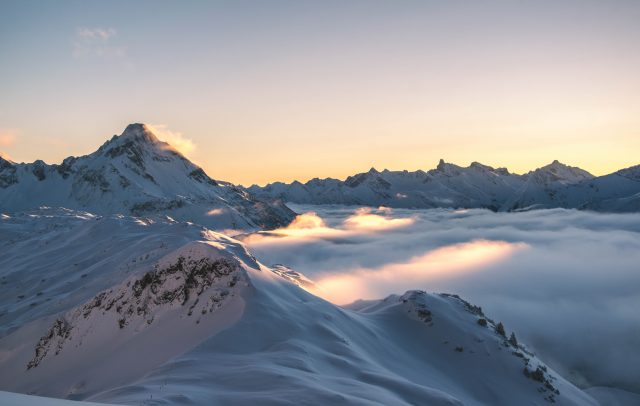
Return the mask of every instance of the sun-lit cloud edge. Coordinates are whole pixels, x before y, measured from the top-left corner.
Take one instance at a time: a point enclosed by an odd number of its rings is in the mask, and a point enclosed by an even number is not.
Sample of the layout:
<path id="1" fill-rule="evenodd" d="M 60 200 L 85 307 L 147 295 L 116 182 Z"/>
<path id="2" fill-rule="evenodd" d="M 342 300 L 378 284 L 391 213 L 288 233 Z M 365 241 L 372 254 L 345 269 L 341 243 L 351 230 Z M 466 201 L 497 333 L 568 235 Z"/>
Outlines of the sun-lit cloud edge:
<path id="1" fill-rule="evenodd" d="M 377 209 L 367 208 L 360 208 L 356 210 L 339 225 L 335 227 L 329 226 L 316 212 L 307 212 L 299 215 L 286 227 L 266 232 L 262 232 L 250 235 L 244 238 L 244 242 L 255 246 L 295 244 L 301 242 L 310 240 L 336 238 L 344 238 L 359 235 L 364 235 L 407 227 L 413 224 L 417 220 L 413 217 L 392 218 L 388 216 L 393 212 L 390 208 L 382 207 Z"/>
<path id="2" fill-rule="evenodd" d="M 312 293 L 336 304 L 347 304 L 359 299 L 369 299 L 378 298 L 384 293 L 382 287 L 397 286 L 399 292 L 422 285 L 426 282 L 443 278 L 449 278 L 462 275 L 480 270 L 490 265 L 503 261 L 515 253 L 528 248 L 528 244 L 520 242 L 514 243 L 498 240 L 477 239 L 468 242 L 450 245 L 430 250 L 423 254 L 412 258 L 405 262 L 387 264 L 378 268 L 360 268 L 342 271 L 338 274 L 329 274 L 315 278 Z"/>

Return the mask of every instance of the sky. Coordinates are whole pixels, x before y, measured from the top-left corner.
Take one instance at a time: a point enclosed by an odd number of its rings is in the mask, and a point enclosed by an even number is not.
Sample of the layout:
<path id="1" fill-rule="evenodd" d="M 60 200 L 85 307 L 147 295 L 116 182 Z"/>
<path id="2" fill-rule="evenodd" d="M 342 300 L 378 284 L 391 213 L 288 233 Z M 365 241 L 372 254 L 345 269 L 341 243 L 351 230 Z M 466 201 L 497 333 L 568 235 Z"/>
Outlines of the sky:
<path id="1" fill-rule="evenodd" d="M 461 1 L 239 1 L 183 2 L 151 1 L 124 2 L 64 1 L 53 2 L 0 0 L 0 152 L 14 161 L 59 163 L 67 156 L 91 153 L 113 134 L 120 134 L 129 122 L 151 123 L 166 141 L 172 142 L 212 177 L 246 185 L 324 177 L 341 178 L 370 169 L 413 170 L 434 168 L 440 158 L 463 166 L 476 161 L 522 173 L 557 159 L 599 175 L 640 163 L 640 2 L 583 0 Z"/>

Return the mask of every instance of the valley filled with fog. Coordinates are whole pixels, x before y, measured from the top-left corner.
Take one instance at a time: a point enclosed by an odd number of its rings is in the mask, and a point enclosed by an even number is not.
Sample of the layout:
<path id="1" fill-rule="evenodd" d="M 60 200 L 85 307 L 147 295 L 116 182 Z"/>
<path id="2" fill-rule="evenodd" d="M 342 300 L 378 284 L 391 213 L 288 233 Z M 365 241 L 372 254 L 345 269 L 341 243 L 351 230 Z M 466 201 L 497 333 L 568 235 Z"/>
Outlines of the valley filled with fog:
<path id="1" fill-rule="evenodd" d="M 640 282 L 640 214 L 607 214 L 562 209 L 540 210 L 517 213 L 497 213 L 484 209 L 461 210 L 418 210 L 337 206 L 314 206 L 290 205 L 300 216 L 286 228 L 244 236 L 243 240 L 261 262 L 270 265 L 281 264 L 303 274 L 313 282 L 306 289 L 335 304 L 344 305 L 360 299 L 376 299 L 411 289 L 458 294 L 479 306 L 514 331 L 550 365 L 580 387 L 613 386 L 633 391 L 640 391 L 640 355 L 637 350 L 640 343 L 640 294 L 637 289 Z"/>

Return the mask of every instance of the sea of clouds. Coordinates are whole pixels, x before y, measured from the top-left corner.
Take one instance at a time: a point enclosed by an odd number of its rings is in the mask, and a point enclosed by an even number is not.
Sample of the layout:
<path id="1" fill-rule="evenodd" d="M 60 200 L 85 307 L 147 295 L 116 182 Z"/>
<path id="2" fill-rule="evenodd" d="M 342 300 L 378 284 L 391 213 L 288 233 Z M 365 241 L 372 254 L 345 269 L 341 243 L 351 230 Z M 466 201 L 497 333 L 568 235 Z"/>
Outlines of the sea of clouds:
<path id="1" fill-rule="evenodd" d="M 245 240 L 259 259 L 266 264 L 283 264 L 304 274 L 316 283 L 315 293 L 337 304 L 345 304 L 360 299 L 374 299 L 412 289 L 456 293 L 482 308 L 491 317 L 502 322 L 552 366 L 579 386 L 611 386 L 640 392 L 640 226 L 640 214 L 607 214 L 561 209 L 531 211 L 519 213 L 496 213 L 486 210 L 399 210 L 325 206 L 295 206 L 294 210 L 301 214 L 295 222 L 285 229 L 248 236 Z"/>

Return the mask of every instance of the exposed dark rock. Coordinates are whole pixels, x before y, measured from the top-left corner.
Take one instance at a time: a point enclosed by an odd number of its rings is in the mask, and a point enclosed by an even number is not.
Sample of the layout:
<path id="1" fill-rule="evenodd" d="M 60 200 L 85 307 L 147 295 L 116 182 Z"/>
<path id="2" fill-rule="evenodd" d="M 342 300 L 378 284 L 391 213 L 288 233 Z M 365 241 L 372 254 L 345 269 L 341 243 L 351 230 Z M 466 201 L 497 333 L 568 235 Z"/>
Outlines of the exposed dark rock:
<path id="1" fill-rule="evenodd" d="M 38 160 L 33 163 L 32 173 L 39 181 L 43 181 L 46 177 L 45 171 L 46 165 L 43 161 L 39 160 Z"/>
<path id="2" fill-rule="evenodd" d="M 55 347 L 55 354 L 57 355 L 61 350 L 65 340 L 69 338 L 71 333 L 71 327 L 65 319 L 61 318 L 55 321 L 48 331 L 46 335 L 41 338 L 35 348 L 35 356 L 27 365 L 27 370 L 38 366 L 41 361 L 48 353 L 51 347 L 50 345 L 54 339 L 60 339 Z"/>
<path id="3" fill-rule="evenodd" d="M 213 186 L 218 186 L 218 183 L 207 175 L 202 168 L 198 168 L 189 173 L 189 177 L 201 183 L 205 183 L 209 184 Z"/>
<path id="4" fill-rule="evenodd" d="M 0 157 L 0 188 L 6 188 L 19 182 L 16 173 L 16 167 L 10 162 Z"/>
<path id="5" fill-rule="evenodd" d="M 26 367 L 30 369 L 37 366 L 53 347 L 57 355 L 70 337 L 72 332 L 77 330 L 80 337 L 84 336 L 83 329 L 87 328 L 85 323 L 92 323 L 91 318 L 102 317 L 109 312 L 115 313 L 119 329 L 124 329 L 130 324 L 138 325 L 142 322 L 148 325 L 153 323 L 155 314 L 158 308 L 169 306 L 183 306 L 191 303 L 187 311 L 190 316 L 196 305 L 200 306 L 199 314 L 211 313 L 221 306 L 225 299 L 231 296 L 228 287 L 235 286 L 241 277 L 237 263 L 225 258 L 211 259 L 207 257 L 196 259 L 185 258 L 181 256 L 175 262 L 160 269 L 155 269 L 146 273 L 139 278 L 124 284 L 122 287 L 101 292 L 88 302 L 71 313 L 57 320 L 40 340 L 35 350 L 36 354 Z M 200 298 L 202 294 L 217 283 L 216 289 L 209 290 L 208 297 Z"/>

